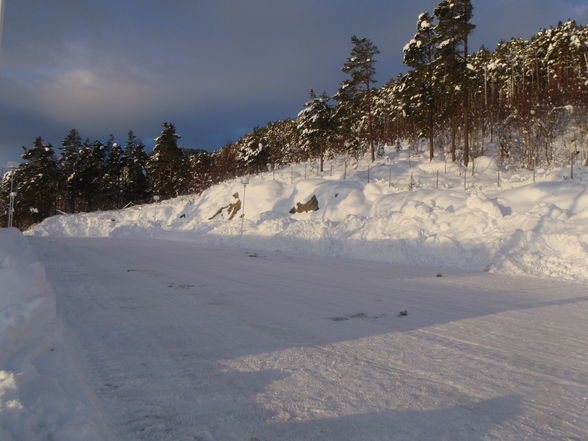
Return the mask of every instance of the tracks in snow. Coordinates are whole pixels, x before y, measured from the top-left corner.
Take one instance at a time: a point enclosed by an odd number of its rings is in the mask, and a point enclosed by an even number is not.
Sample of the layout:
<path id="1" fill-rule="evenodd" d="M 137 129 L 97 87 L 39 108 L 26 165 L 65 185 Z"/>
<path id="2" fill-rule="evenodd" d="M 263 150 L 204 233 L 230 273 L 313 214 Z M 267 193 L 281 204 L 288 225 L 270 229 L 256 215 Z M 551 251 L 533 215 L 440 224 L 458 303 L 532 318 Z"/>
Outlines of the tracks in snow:
<path id="1" fill-rule="evenodd" d="M 89 383 L 121 441 L 145 440 L 248 441 L 252 436 L 264 441 L 325 440 L 388 440 L 431 439 L 459 441 L 481 441 L 486 438 L 543 441 L 558 439 L 580 440 L 588 430 L 588 358 L 584 342 L 588 304 L 585 286 L 487 275 L 447 274 L 441 279 L 434 278 L 438 269 L 397 267 L 384 264 L 267 253 L 255 260 L 242 250 L 217 249 L 162 241 L 50 240 L 34 238 L 33 242 L 44 257 L 58 300 L 59 313 L 64 320 Z M 409 312 L 404 318 L 397 315 L 402 309 Z"/>

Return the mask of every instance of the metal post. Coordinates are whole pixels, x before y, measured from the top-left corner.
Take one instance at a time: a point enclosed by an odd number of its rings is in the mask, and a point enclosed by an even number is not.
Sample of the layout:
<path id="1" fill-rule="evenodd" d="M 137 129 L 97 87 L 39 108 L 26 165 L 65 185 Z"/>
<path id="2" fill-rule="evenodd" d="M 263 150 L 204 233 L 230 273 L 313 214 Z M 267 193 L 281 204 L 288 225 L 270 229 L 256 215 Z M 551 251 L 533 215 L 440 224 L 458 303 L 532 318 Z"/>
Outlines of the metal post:
<path id="1" fill-rule="evenodd" d="M 438 189 L 439 187 L 439 172 L 440 171 L 436 170 L 436 184 L 435 188 Z"/>
<path id="2" fill-rule="evenodd" d="M 244 227 L 245 205 L 245 199 L 246 187 L 249 182 L 249 181 L 248 177 L 244 177 L 241 181 L 243 185 L 243 202 L 242 206 L 241 223 L 240 236 L 243 237 Z"/>
<path id="3" fill-rule="evenodd" d="M 14 210 L 14 205 L 15 193 L 13 190 L 14 172 L 12 172 L 11 175 L 10 188 L 9 199 L 8 228 L 11 228 L 13 224 Z"/>
<path id="4" fill-rule="evenodd" d="M 571 174 L 570 172 L 570 177 L 573 181 L 574 177 L 574 166 L 575 152 L 573 152 L 571 153 L 570 164 L 570 168 Z"/>
<path id="5" fill-rule="evenodd" d="M 367 173 L 367 182 L 370 183 L 370 167 L 368 164 Z"/>

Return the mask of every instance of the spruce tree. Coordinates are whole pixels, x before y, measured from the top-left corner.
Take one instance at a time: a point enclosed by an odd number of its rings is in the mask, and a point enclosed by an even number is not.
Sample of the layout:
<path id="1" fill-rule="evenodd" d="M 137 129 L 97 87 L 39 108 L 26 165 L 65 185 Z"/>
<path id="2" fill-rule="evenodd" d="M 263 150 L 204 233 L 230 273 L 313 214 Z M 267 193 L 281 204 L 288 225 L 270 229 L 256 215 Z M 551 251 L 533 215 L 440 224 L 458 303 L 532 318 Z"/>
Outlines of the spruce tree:
<path id="1" fill-rule="evenodd" d="M 212 185 L 213 161 L 213 155 L 205 151 L 201 151 L 188 157 L 188 160 L 190 172 L 190 176 L 189 191 L 195 193 L 200 193 Z"/>
<path id="2" fill-rule="evenodd" d="M 177 141 L 181 138 L 176 133 L 176 129 L 174 125 L 165 121 L 162 125 L 163 129 L 160 136 L 155 139 L 155 146 L 152 154 L 148 162 L 147 166 L 152 178 L 152 183 L 153 193 L 161 198 L 168 198 L 178 196 L 181 192 L 184 181 L 187 174 L 184 160 L 182 152 L 178 146 Z"/>
<path id="3" fill-rule="evenodd" d="M 77 192 L 76 195 L 79 200 L 80 210 L 90 211 L 105 208 L 103 204 L 104 200 L 104 179 L 105 149 L 104 144 L 99 141 L 94 141 L 92 144 L 87 138 L 84 142 L 80 150 L 77 169 L 72 178 L 72 182 Z"/>
<path id="4" fill-rule="evenodd" d="M 270 159 L 270 145 L 267 131 L 267 127 L 263 127 L 256 126 L 253 131 L 243 136 L 236 144 L 237 154 L 236 156 L 242 172 L 255 173 L 265 170 Z"/>
<path id="5" fill-rule="evenodd" d="M 147 174 L 147 164 L 149 157 L 144 149 L 144 145 L 140 139 L 135 136 L 132 130 L 130 129 L 124 151 L 123 160 L 124 168 L 123 172 L 124 180 L 124 188 L 123 199 L 126 204 L 130 202 L 142 202 L 147 199 L 149 190 L 149 180 Z"/>
<path id="6" fill-rule="evenodd" d="M 19 166 L 17 175 L 19 189 L 16 201 L 16 209 L 20 212 L 19 223 L 22 228 L 34 222 L 38 222 L 55 214 L 57 193 L 59 184 L 59 172 L 58 165 L 52 145 L 43 142 L 42 138 L 38 136 L 33 143 L 33 147 L 29 149 L 25 148 L 25 151 L 21 157 L 27 162 Z"/>
<path id="7" fill-rule="evenodd" d="M 319 158 L 320 164 L 320 171 L 324 171 L 324 162 L 325 156 L 329 151 L 333 138 L 333 109 L 329 104 L 330 98 L 324 93 L 318 97 L 311 89 L 309 101 L 305 103 L 305 107 L 298 115 L 298 128 L 300 132 L 300 141 L 302 150 L 309 156 L 314 156 Z"/>
<path id="8" fill-rule="evenodd" d="M 74 183 L 74 176 L 77 170 L 78 158 L 79 152 L 82 146 L 81 138 L 77 130 L 73 128 L 63 141 L 60 148 L 61 152 L 61 158 L 59 163 L 62 179 L 60 183 L 60 190 L 63 200 L 61 204 L 62 208 L 72 213 L 76 211 L 76 196 L 77 190 Z"/>
<path id="9" fill-rule="evenodd" d="M 124 184 L 123 180 L 124 158 L 123 150 L 120 145 L 113 141 L 110 147 L 106 150 L 105 154 L 108 155 L 106 159 L 103 181 L 104 185 L 105 202 L 112 208 L 121 208 L 123 199 L 123 190 Z"/>

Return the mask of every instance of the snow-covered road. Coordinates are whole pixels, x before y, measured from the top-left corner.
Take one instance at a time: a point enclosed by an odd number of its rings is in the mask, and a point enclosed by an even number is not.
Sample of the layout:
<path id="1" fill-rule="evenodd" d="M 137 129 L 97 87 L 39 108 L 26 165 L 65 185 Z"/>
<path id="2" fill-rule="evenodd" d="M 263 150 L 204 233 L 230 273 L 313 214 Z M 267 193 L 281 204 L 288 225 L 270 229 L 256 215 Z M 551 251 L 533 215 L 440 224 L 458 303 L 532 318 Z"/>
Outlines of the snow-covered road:
<path id="1" fill-rule="evenodd" d="M 121 440 L 155 440 L 248 441 L 253 437 L 263 441 L 379 441 L 586 440 L 588 431 L 588 291 L 584 285 L 480 273 L 476 274 L 333 258 L 298 256 L 286 253 L 217 248 L 157 240 L 55 239 L 29 238 L 44 262 L 57 298 L 57 307 L 88 383 L 98 397 L 97 404 Z"/>

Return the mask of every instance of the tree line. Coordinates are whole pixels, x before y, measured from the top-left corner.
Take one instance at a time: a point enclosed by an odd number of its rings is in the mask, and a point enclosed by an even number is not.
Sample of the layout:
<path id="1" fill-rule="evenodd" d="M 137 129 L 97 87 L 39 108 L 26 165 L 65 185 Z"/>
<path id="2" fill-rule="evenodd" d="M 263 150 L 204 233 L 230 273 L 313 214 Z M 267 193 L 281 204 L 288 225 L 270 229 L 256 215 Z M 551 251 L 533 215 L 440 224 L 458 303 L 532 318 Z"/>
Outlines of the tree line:
<path id="1" fill-rule="evenodd" d="M 588 27 L 569 21 L 540 31 L 528 40 L 517 38 L 499 42 L 494 51 L 482 47 L 476 51 L 470 51 L 469 38 L 475 27 L 472 23 L 473 9 L 470 0 L 442 0 L 433 11 L 418 15 L 415 34 L 403 49 L 403 60 L 408 70 L 376 88 L 376 57 L 380 53 L 376 45 L 367 38 L 351 37 L 351 50 L 341 69 L 347 76 L 333 95 L 311 91 L 309 98 L 295 118 L 271 122 L 212 152 L 182 148 L 177 144 L 180 138 L 173 124 L 164 123 L 152 153 L 147 153 L 142 142 L 130 131 L 125 145 L 119 145 L 111 135 L 106 142 L 84 140 L 74 128 L 63 141 L 57 159 L 53 147 L 38 137 L 22 156 L 25 161 L 13 174 L 19 194 L 15 202 L 17 226 L 24 227 L 60 212 L 103 210 L 199 192 L 218 182 L 248 173 L 255 173 L 299 161 L 316 160 L 322 172 L 325 160 L 338 154 L 358 158 L 366 154 L 374 162 L 383 145 L 400 145 L 401 141 L 418 144 L 425 139 L 430 160 L 441 153 L 466 166 L 484 151 L 489 142 L 496 144 L 500 160 L 529 168 L 551 165 L 569 159 L 568 155 L 588 147 Z M 7 207 L 9 174 L 6 174 L 0 190 L 0 204 Z"/>

